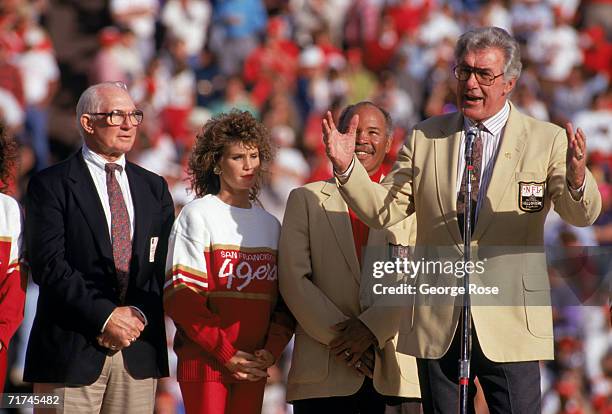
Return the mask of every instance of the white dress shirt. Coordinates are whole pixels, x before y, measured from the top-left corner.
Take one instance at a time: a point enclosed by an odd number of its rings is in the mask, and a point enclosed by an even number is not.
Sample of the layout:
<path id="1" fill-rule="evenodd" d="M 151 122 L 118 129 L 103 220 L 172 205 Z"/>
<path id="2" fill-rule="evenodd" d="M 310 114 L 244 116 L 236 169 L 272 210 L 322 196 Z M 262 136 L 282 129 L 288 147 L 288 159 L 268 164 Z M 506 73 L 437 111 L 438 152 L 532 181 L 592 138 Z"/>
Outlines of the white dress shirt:
<path id="1" fill-rule="evenodd" d="M 106 182 L 106 176 L 105 165 L 109 162 L 100 155 L 89 149 L 86 144 L 83 144 L 82 151 L 83 157 L 93 180 L 103 208 L 107 222 L 110 239 L 112 243 L 111 222 L 111 211 Z M 124 154 L 114 163 L 122 166 L 122 172 L 116 171 L 115 175 L 118 181 L 125 203 L 127 209 L 130 222 L 130 235 L 133 240 L 134 228 L 134 208 L 128 180 L 125 170 L 126 161 Z"/>

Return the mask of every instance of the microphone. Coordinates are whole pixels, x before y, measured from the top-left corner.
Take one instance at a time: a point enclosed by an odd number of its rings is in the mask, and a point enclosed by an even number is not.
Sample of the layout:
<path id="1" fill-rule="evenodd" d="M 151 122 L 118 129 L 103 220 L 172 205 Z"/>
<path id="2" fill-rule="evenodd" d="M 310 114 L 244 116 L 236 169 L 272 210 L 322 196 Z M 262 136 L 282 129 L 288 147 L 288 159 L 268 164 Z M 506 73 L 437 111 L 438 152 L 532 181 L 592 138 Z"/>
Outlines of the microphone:
<path id="1" fill-rule="evenodd" d="M 479 131 L 479 128 L 475 126 L 471 126 L 466 133 L 465 146 L 465 158 L 467 166 L 472 164 L 472 156 L 474 143 L 476 138 Z"/>

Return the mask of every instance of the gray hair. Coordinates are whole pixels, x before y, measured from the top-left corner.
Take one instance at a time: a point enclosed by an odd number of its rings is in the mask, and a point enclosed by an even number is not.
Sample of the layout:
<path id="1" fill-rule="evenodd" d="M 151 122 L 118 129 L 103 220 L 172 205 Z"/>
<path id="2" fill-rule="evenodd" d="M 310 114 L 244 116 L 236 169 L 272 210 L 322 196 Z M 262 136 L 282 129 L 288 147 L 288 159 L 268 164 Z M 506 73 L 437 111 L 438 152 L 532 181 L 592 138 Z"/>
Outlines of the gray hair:
<path id="1" fill-rule="evenodd" d="M 85 136 L 85 132 L 81 124 L 80 119 L 83 114 L 94 113 L 100 112 L 101 102 L 102 104 L 100 96 L 101 91 L 109 89 L 119 89 L 127 92 L 127 86 L 122 82 L 102 82 L 89 87 L 81 94 L 76 107 L 76 117 L 77 127 L 80 135 L 84 140 Z"/>
<path id="2" fill-rule="evenodd" d="M 485 27 L 471 30 L 462 34 L 457 42 L 455 49 L 455 58 L 458 63 L 469 51 L 480 50 L 488 48 L 496 48 L 502 51 L 505 60 L 503 73 L 505 79 L 518 79 L 521 73 L 522 66 L 520 52 L 520 47 L 517 41 L 503 29 L 496 27 Z"/>
<path id="3" fill-rule="evenodd" d="M 348 129 L 351 119 L 354 114 L 360 107 L 368 105 L 380 111 L 384 117 L 385 121 L 386 137 L 388 138 L 392 136 L 393 132 L 393 123 L 392 119 L 390 115 L 385 109 L 378 105 L 372 102 L 368 101 L 361 101 L 357 103 L 347 106 L 342 112 L 339 117 L 338 122 L 338 131 L 342 133 L 346 133 Z"/>

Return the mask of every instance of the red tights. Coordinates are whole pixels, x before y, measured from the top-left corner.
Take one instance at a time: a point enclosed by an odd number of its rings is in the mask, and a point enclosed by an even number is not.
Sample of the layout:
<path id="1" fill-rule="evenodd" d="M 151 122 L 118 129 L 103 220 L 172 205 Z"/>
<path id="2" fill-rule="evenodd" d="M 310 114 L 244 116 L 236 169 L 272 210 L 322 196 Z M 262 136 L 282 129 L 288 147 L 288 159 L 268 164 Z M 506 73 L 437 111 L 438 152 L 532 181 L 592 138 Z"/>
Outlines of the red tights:
<path id="1" fill-rule="evenodd" d="M 179 382 L 186 411 L 186 414 L 260 414 L 262 407 L 264 388 L 266 383 L 265 379 L 257 382 L 224 383 L 216 382 Z"/>

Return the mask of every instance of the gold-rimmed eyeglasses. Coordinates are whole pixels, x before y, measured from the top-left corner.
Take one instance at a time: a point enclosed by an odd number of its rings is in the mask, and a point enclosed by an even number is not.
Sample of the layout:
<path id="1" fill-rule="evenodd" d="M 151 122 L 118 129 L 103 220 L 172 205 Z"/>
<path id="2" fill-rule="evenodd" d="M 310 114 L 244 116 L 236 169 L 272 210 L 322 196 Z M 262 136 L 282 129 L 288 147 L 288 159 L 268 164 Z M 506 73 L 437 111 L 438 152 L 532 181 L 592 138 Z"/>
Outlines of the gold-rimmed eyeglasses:
<path id="1" fill-rule="evenodd" d="M 137 110 L 127 113 L 123 111 L 117 110 L 112 111 L 108 112 L 88 113 L 91 115 L 96 115 L 105 116 L 107 121 L 109 125 L 113 126 L 117 126 L 122 125 L 125 121 L 126 117 L 129 117 L 130 122 L 133 126 L 137 126 L 142 123 L 144 114 L 141 110 Z"/>
<path id="2" fill-rule="evenodd" d="M 473 72 L 478 83 L 485 86 L 489 86 L 493 84 L 496 78 L 504 75 L 504 73 L 499 74 L 495 75 L 490 71 L 486 69 L 481 69 L 468 66 L 464 65 L 458 65 L 453 68 L 454 76 L 460 81 L 464 82 L 468 80 Z"/>

